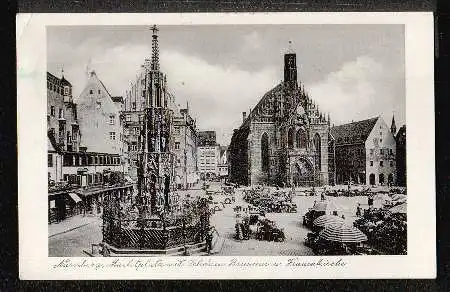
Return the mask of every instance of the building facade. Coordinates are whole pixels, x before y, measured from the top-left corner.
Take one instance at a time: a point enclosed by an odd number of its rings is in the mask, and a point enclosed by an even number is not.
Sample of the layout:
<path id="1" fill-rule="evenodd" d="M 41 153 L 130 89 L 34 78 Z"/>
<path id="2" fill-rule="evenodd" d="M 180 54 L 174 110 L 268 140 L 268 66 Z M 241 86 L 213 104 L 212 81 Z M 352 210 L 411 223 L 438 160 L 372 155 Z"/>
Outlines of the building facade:
<path id="1" fill-rule="evenodd" d="M 115 192 L 116 188 L 111 186 L 121 183 L 123 170 L 120 153 L 87 152 L 87 148 L 81 143 L 82 130 L 79 119 L 79 114 L 84 117 L 83 109 L 73 102 L 72 93 L 72 85 L 63 77 L 59 78 L 47 72 L 47 95 L 48 113 L 47 117 L 48 137 L 48 163 L 49 191 L 48 195 L 49 209 L 49 223 L 61 221 L 68 217 L 84 212 L 96 211 L 101 212 L 101 202 L 104 191 Z"/>
<path id="2" fill-rule="evenodd" d="M 330 120 L 326 118 L 306 92 L 303 85 L 299 85 L 297 78 L 296 54 L 292 51 L 284 55 L 284 80 L 264 95 L 258 103 L 248 114 L 244 113 L 242 125 L 234 131 L 229 148 L 230 154 L 230 181 L 244 185 L 264 184 L 282 186 L 328 185 L 334 176 L 329 165 L 329 147 L 333 147 L 329 124 Z"/>
<path id="3" fill-rule="evenodd" d="M 396 153 L 395 144 L 395 140 L 391 130 L 380 116 L 374 118 L 337 126 L 332 128 L 331 132 L 335 142 L 336 184 L 344 184 L 351 183 L 373 185 L 383 185 L 394 184 L 396 180 L 396 166 L 395 157 Z"/>
<path id="4" fill-rule="evenodd" d="M 406 166 L 406 125 L 403 125 L 399 130 L 396 135 L 396 159 L 397 167 L 396 171 L 397 175 L 397 185 L 400 186 L 406 186 L 407 173 Z"/>
<path id="5" fill-rule="evenodd" d="M 78 99 L 76 100 L 79 111 L 79 118 L 80 128 L 82 132 L 81 142 L 89 151 L 103 153 L 123 155 L 124 151 L 123 138 L 124 133 L 123 120 L 121 117 L 121 98 L 116 97 L 112 97 L 103 83 L 98 77 L 93 69 L 88 75 L 88 80 Z"/>
<path id="6" fill-rule="evenodd" d="M 219 177 L 221 177 L 223 179 L 227 179 L 228 177 L 228 155 L 229 157 L 228 147 L 226 146 L 220 146 L 219 163 L 218 167 L 219 169 Z"/>
<path id="7" fill-rule="evenodd" d="M 197 132 L 196 123 L 189 113 L 189 107 L 187 106 L 186 108 L 175 111 L 174 116 L 174 150 L 176 157 L 176 181 L 178 189 L 186 189 L 191 187 L 198 182 L 197 167 Z"/>
<path id="8" fill-rule="evenodd" d="M 220 153 L 220 145 L 217 144 L 215 131 L 199 131 L 198 134 L 197 155 L 198 159 L 198 169 L 199 175 L 201 179 L 206 180 L 216 179 L 219 175 Z"/>

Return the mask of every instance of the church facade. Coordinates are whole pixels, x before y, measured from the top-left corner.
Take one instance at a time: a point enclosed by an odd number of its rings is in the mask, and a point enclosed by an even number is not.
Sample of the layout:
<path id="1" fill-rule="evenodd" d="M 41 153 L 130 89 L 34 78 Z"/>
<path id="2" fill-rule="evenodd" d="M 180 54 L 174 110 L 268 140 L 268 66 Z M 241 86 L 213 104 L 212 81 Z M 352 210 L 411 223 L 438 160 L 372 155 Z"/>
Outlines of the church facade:
<path id="1" fill-rule="evenodd" d="M 257 104 L 248 114 L 244 113 L 242 125 L 234 131 L 229 148 L 229 172 L 230 181 L 244 185 L 306 186 L 334 184 L 335 177 L 334 154 L 334 142 L 330 132 L 330 117 L 326 118 L 306 92 L 303 85 L 297 81 L 296 55 L 293 51 L 284 55 L 284 80 L 264 95 Z"/>

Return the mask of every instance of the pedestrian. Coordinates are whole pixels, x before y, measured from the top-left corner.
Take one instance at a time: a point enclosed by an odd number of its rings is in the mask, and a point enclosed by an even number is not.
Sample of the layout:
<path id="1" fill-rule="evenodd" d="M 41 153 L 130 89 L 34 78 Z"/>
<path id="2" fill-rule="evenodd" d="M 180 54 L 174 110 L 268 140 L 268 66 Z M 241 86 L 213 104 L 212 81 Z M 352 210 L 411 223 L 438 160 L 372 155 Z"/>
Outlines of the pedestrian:
<path id="1" fill-rule="evenodd" d="M 345 217 L 343 213 L 341 217 L 341 218 L 345 220 Z"/>
<path id="2" fill-rule="evenodd" d="M 212 228 L 209 228 L 208 232 L 207 232 L 206 237 L 207 251 L 209 255 L 211 253 L 212 245 Z"/>
<path id="3" fill-rule="evenodd" d="M 361 210 L 360 203 L 358 203 L 357 206 L 356 212 L 356 216 L 361 216 Z"/>
<path id="4" fill-rule="evenodd" d="M 373 204 L 373 199 L 374 201 L 373 196 L 371 193 L 368 197 L 368 202 L 369 208 L 371 208 Z"/>
<path id="5" fill-rule="evenodd" d="M 323 191 L 321 194 L 321 200 L 324 201 L 325 199 L 325 194 Z"/>

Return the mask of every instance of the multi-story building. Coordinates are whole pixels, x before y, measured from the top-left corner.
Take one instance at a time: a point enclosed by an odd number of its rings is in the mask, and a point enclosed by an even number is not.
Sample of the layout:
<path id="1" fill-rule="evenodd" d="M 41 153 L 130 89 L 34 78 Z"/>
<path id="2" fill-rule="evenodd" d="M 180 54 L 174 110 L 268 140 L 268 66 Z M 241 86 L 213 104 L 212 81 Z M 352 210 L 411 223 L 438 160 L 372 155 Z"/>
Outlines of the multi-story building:
<path id="1" fill-rule="evenodd" d="M 47 95 L 48 113 L 47 117 L 48 133 L 48 165 L 49 187 L 49 222 L 59 221 L 69 216 L 78 214 L 82 211 L 89 211 L 100 205 L 101 195 L 105 188 L 105 184 L 109 185 L 109 191 L 116 191 L 110 186 L 120 182 L 123 169 L 119 153 L 96 152 L 87 152 L 87 148 L 81 141 L 85 127 L 80 126 L 80 116 L 87 117 L 83 107 L 79 107 L 73 102 L 72 93 L 72 86 L 64 77 L 60 79 L 47 72 Z"/>
<path id="2" fill-rule="evenodd" d="M 123 101 L 117 97 L 112 97 L 103 83 L 98 77 L 95 71 L 90 71 L 87 83 L 76 101 L 78 106 L 80 128 L 82 132 L 81 142 L 89 151 L 114 154 L 122 155 L 124 151 L 123 143 L 123 121 L 120 114 Z"/>
<path id="3" fill-rule="evenodd" d="M 228 176 L 228 154 L 229 156 L 228 147 L 226 146 L 220 146 L 219 163 L 218 167 L 219 169 L 219 175 L 222 179 L 226 179 Z"/>
<path id="4" fill-rule="evenodd" d="M 49 181 L 58 182 L 63 180 L 62 163 L 62 153 L 66 151 L 73 152 L 78 152 L 80 144 L 80 133 L 77 114 L 77 105 L 73 102 L 72 91 L 72 84 L 63 77 L 59 78 L 48 72 L 47 73 L 47 119 L 48 141 L 48 171 Z"/>
<path id="5" fill-rule="evenodd" d="M 406 168 L 406 125 L 403 125 L 399 130 L 396 135 L 396 151 L 397 183 L 398 186 L 406 186 L 407 171 Z"/>
<path id="6" fill-rule="evenodd" d="M 332 127 L 331 132 L 335 142 L 336 184 L 346 184 L 350 182 L 358 184 L 383 185 L 394 184 L 396 180 L 396 149 L 395 140 L 392 132 L 381 117 L 377 117 L 369 119 Z"/>
<path id="7" fill-rule="evenodd" d="M 197 155 L 198 161 L 197 165 L 199 174 L 201 179 L 208 180 L 217 178 L 219 175 L 220 153 L 220 145 L 217 144 L 216 139 L 216 131 L 202 131 L 198 132 Z"/>
<path id="8" fill-rule="evenodd" d="M 194 184 L 198 182 L 197 167 L 197 134 L 196 123 L 189 113 L 189 108 L 188 105 L 185 109 L 175 110 L 174 121 L 173 119 L 174 129 L 173 133 L 174 139 L 174 150 L 176 157 L 176 164 L 175 168 L 176 174 L 176 180 L 177 188 L 182 189 L 180 188 L 186 189 L 193 186 Z"/>
<path id="9" fill-rule="evenodd" d="M 284 55 L 284 80 L 265 94 L 254 108 L 248 114 L 244 113 L 242 125 L 234 131 L 229 147 L 230 151 L 230 181 L 244 185 L 263 184 L 283 186 L 296 186 L 329 184 L 334 174 L 329 166 L 329 154 L 333 144 L 329 131 L 330 120 L 321 113 L 304 88 L 297 80 L 296 54 L 291 51 Z"/>

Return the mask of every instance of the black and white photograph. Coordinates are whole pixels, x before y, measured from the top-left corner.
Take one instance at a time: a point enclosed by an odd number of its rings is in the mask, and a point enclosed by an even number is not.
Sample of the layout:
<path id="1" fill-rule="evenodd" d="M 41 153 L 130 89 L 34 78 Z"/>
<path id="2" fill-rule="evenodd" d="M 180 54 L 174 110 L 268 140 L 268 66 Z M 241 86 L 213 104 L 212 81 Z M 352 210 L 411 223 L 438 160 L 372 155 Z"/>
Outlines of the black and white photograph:
<path id="1" fill-rule="evenodd" d="M 161 15 L 110 16 L 78 15 L 33 18 L 35 25 L 23 25 L 18 30 L 19 40 L 36 36 L 35 46 L 19 46 L 18 69 L 20 111 L 30 113 L 19 115 L 19 151 L 22 155 L 19 209 L 22 229 L 20 236 L 23 260 L 30 275 L 51 277 L 90 277 L 105 276 L 190 278 L 209 277 L 294 278 L 342 276 L 395 277 L 413 275 L 431 276 L 434 256 L 434 138 L 432 74 L 432 58 L 428 58 L 430 34 L 426 15 L 397 15 L 380 20 L 374 14 L 352 15 L 286 15 L 278 19 L 258 14 L 247 16 L 222 14 L 218 16 L 178 15 L 172 20 Z"/>
<path id="2" fill-rule="evenodd" d="M 66 256 L 255 255 L 407 255 L 407 216 L 404 25 L 253 25 L 235 26 L 154 26 L 53 26 L 47 28 L 48 217 L 50 256 Z"/>

